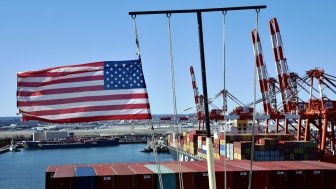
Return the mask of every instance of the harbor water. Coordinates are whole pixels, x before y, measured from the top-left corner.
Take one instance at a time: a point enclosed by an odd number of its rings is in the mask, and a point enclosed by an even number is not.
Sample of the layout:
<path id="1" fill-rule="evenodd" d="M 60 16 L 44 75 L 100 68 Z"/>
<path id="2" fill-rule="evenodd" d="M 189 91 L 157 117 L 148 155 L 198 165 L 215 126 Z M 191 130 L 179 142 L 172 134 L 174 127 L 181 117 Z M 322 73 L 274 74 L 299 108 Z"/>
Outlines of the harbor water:
<path id="1" fill-rule="evenodd" d="M 48 166 L 52 165 L 75 164 L 107 163 L 126 162 L 145 162 L 154 161 L 154 153 L 147 153 L 139 152 L 144 148 L 144 144 L 122 144 L 117 146 L 107 147 L 90 148 L 68 149 L 40 150 L 30 150 L 22 149 L 18 152 L 8 152 L 0 155 L 0 189 L 43 189 L 45 186 L 45 172 Z M 159 154 L 160 161 L 174 161 L 170 154 L 165 153 L 163 154 Z"/>

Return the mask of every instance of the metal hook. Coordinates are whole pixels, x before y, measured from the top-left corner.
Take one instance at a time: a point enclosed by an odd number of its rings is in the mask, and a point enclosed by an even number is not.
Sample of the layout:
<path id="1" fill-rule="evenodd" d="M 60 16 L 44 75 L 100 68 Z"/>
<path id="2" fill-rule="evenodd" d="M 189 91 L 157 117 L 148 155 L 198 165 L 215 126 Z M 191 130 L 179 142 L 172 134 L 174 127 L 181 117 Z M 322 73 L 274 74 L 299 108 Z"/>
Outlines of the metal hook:
<path id="1" fill-rule="evenodd" d="M 167 18 L 171 18 L 171 13 L 168 13 L 166 14 Z"/>
<path id="2" fill-rule="evenodd" d="M 223 10 L 225 11 L 222 11 L 222 14 L 225 16 L 227 14 L 227 10 Z"/>
<path id="3" fill-rule="evenodd" d="M 136 17 L 135 13 L 134 15 L 133 13 L 131 16 L 132 19 L 135 19 Z"/>

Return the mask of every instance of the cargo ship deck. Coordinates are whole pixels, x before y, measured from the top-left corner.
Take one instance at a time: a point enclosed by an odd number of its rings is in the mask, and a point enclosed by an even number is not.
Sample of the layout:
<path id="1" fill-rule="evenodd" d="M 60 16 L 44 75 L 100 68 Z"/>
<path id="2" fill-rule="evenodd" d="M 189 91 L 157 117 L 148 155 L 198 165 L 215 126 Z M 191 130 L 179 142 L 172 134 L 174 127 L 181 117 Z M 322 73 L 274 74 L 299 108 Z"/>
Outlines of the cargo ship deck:
<path id="1" fill-rule="evenodd" d="M 102 164 L 71 165 L 49 166 L 46 172 L 46 189 L 54 189 L 58 188 L 67 189 L 77 188 L 86 189 L 101 189 L 105 188 L 122 189 L 155 189 L 159 187 L 158 178 L 158 170 L 155 163 L 147 162 L 143 163 L 124 163 Z M 314 161 L 267 161 L 263 162 L 255 162 L 253 166 L 253 177 L 252 188 L 258 189 L 263 188 L 291 188 L 295 189 L 308 188 L 314 189 L 327 188 L 336 188 L 336 182 L 335 178 L 336 172 L 336 164 Z M 206 161 L 198 161 L 192 162 L 181 162 L 182 177 L 185 189 L 205 189 L 209 187 L 208 181 L 207 166 Z M 240 188 L 248 188 L 249 166 L 249 161 L 245 160 L 231 160 L 226 162 L 227 182 L 227 188 L 233 189 Z M 174 189 L 179 187 L 179 170 L 177 162 L 161 162 L 160 167 L 163 184 L 164 188 Z M 224 188 L 224 166 L 223 161 L 215 161 L 215 167 L 217 188 Z"/>

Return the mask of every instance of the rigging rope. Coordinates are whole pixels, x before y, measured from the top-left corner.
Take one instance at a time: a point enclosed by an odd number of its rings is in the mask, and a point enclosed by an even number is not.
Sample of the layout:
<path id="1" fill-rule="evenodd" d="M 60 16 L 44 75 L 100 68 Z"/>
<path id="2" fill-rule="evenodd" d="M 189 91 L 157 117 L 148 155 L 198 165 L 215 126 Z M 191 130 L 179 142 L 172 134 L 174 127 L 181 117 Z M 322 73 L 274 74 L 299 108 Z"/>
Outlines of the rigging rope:
<path id="1" fill-rule="evenodd" d="M 222 11 L 223 17 L 223 118 L 225 118 L 225 116 L 227 108 L 227 99 L 226 80 L 226 17 L 227 11 Z M 227 189 L 227 177 L 226 156 L 228 155 L 224 154 L 223 162 L 224 164 L 224 189 Z M 223 119 L 224 144 L 224 148 L 226 148 L 226 130 L 225 119 Z M 227 153 L 227 150 L 226 151 Z"/>
<path id="2" fill-rule="evenodd" d="M 171 25 L 171 14 L 169 13 L 167 13 L 168 23 L 168 27 L 169 43 L 170 59 L 171 77 L 171 83 L 173 95 L 174 117 L 173 115 L 174 119 L 172 120 L 174 121 L 174 125 L 176 125 L 176 133 L 178 133 L 179 127 L 178 129 L 177 114 L 176 93 L 175 81 L 174 68 L 174 63 L 173 48 L 172 44 Z M 180 141 L 178 141 L 177 144 L 177 161 L 179 176 L 179 181 L 180 189 L 184 189 L 183 181 L 182 168 L 180 158 L 179 160 L 180 154 Z"/>
<path id="3" fill-rule="evenodd" d="M 253 115 L 252 132 L 251 151 L 250 163 L 250 167 L 249 182 L 248 189 L 251 189 L 252 187 L 252 181 L 253 165 L 254 155 L 255 131 L 256 113 L 256 96 L 257 70 L 257 64 L 254 64 L 254 85 L 253 96 L 254 100 L 253 107 Z M 258 31 L 259 19 L 259 15 L 260 9 L 256 9 L 256 26 L 255 39 L 257 39 Z M 257 47 L 257 43 L 254 43 L 255 47 L 254 46 L 255 50 Z M 256 61 L 258 57 L 254 57 L 254 61 Z M 256 54 L 255 52 L 255 56 L 259 56 Z"/>
<path id="4" fill-rule="evenodd" d="M 149 120 L 149 124 L 151 127 L 151 129 L 152 145 L 155 161 L 157 168 L 159 183 L 160 189 L 164 189 L 161 175 L 161 171 L 158 154 L 157 153 L 157 148 L 155 139 L 154 128 L 153 124 L 151 120 Z M 141 58 L 140 47 L 138 34 L 136 20 L 136 16 L 134 15 L 131 16 L 133 20 L 135 34 L 136 42 L 136 54 L 141 61 Z"/>

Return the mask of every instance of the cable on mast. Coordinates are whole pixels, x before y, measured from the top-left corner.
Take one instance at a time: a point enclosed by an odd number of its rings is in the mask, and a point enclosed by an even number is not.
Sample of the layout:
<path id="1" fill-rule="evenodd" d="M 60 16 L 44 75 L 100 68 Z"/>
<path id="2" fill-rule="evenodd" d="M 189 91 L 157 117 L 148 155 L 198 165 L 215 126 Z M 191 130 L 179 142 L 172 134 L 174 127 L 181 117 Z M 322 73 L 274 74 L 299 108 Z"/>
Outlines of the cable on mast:
<path id="1" fill-rule="evenodd" d="M 154 156 L 158 172 L 158 176 L 160 189 L 164 189 L 161 175 L 161 171 L 158 154 L 157 151 L 155 136 L 153 123 L 151 122 L 153 121 L 149 120 L 149 124 L 151 127 L 151 128 L 152 146 L 154 154 Z M 136 20 L 136 15 L 131 15 L 131 17 L 133 21 L 135 35 L 136 41 L 136 55 L 138 56 L 139 60 L 141 60 L 141 56 L 140 49 L 139 39 L 137 27 Z"/>
<path id="2" fill-rule="evenodd" d="M 251 154 L 250 163 L 250 167 L 249 182 L 248 189 L 251 189 L 252 187 L 252 178 L 253 168 L 254 150 L 255 136 L 254 129 L 255 131 L 256 113 L 256 86 L 257 80 L 256 82 L 257 74 L 257 67 L 255 63 L 254 66 L 254 84 L 253 97 L 254 101 L 253 106 L 253 116 L 252 131 Z M 256 34 L 258 33 L 259 17 L 260 9 L 256 9 Z M 255 45 L 254 47 L 256 50 L 257 46 L 256 48 L 257 43 L 253 44 Z M 255 61 L 257 60 L 256 54 L 254 60 Z"/>
<path id="3" fill-rule="evenodd" d="M 171 77 L 171 82 L 173 95 L 174 114 L 173 119 L 175 126 L 176 124 L 176 130 L 178 134 L 178 130 L 179 131 L 177 119 L 177 112 L 176 93 L 175 81 L 174 66 L 174 61 L 173 50 L 171 30 L 171 13 L 167 13 L 166 15 L 168 19 L 168 31 L 169 43 L 170 59 Z M 179 158 L 180 154 L 180 148 L 181 146 L 179 141 L 178 140 L 177 147 L 177 162 L 179 175 L 179 179 L 180 189 L 184 189 L 183 181 L 182 168 L 181 162 Z"/>
<path id="4" fill-rule="evenodd" d="M 226 149 L 226 129 L 225 120 L 225 116 L 227 109 L 227 99 L 226 80 L 226 19 L 227 11 L 225 10 L 226 11 L 222 11 L 223 17 L 223 112 L 222 110 L 223 116 L 223 123 L 224 141 L 224 146 Z M 226 158 L 226 154 L 224 154 L 223 162 L 224 164 L 224 189 L 227 189 L 227 173 Z"/>

